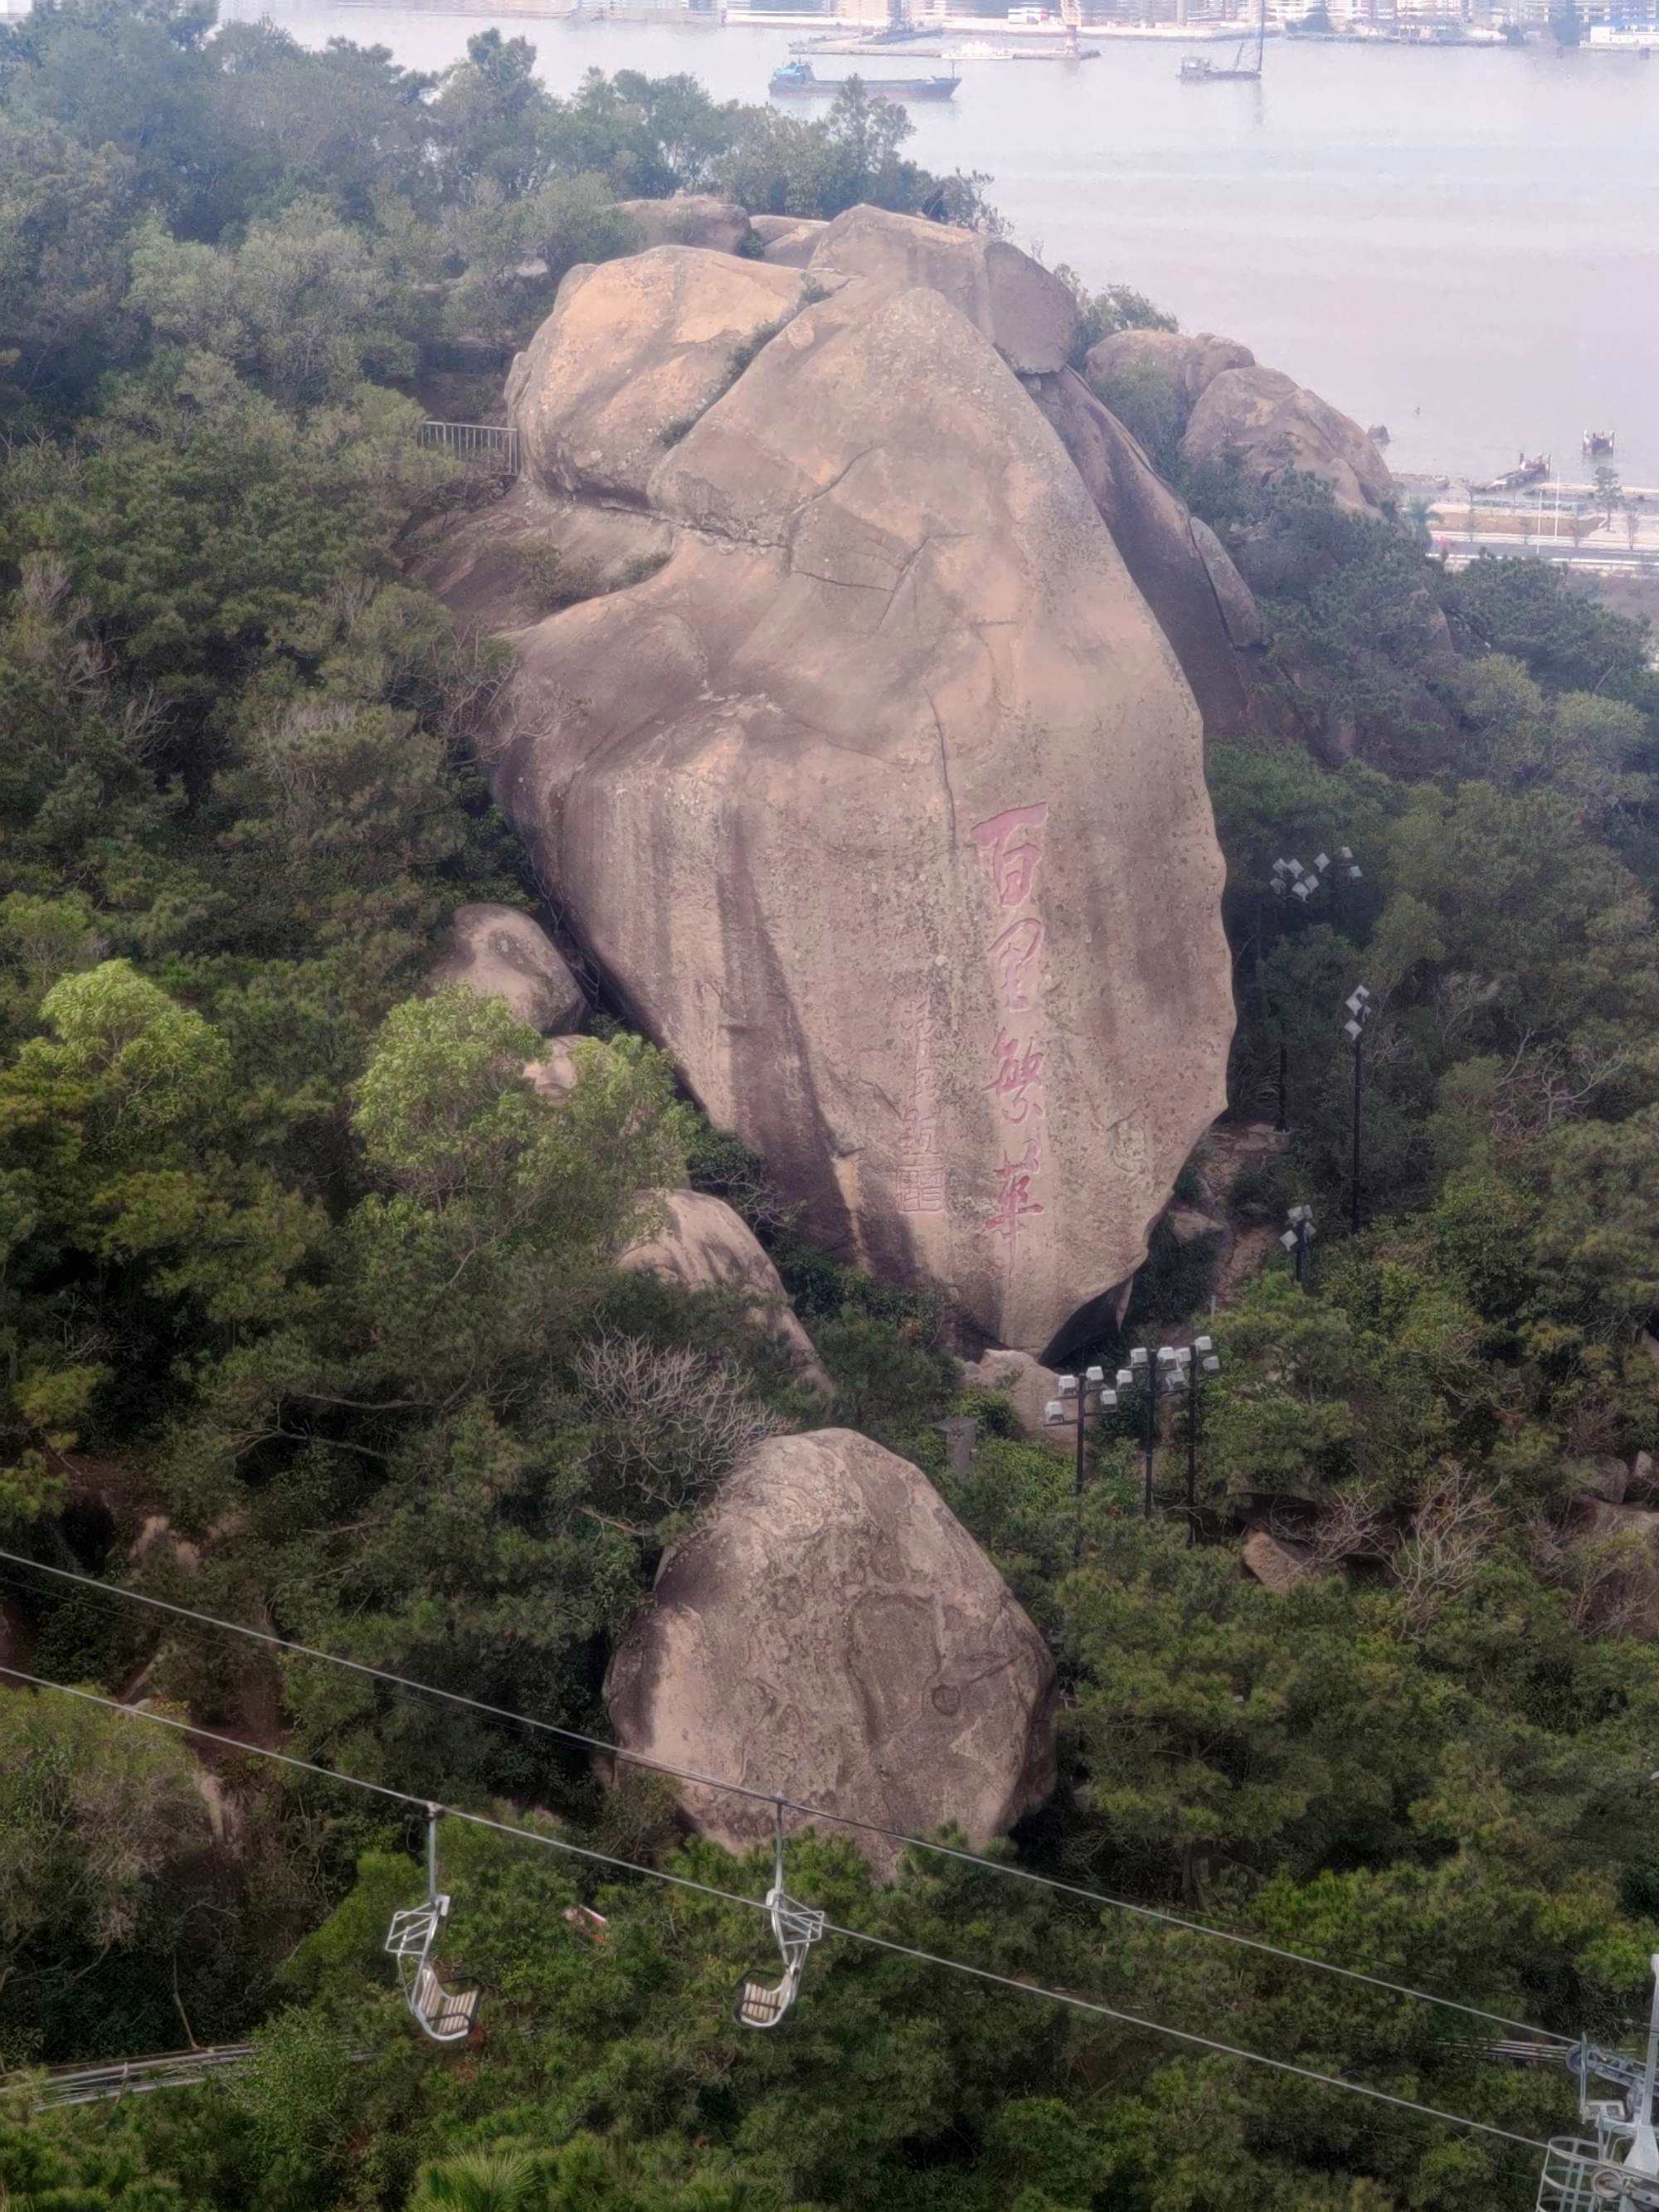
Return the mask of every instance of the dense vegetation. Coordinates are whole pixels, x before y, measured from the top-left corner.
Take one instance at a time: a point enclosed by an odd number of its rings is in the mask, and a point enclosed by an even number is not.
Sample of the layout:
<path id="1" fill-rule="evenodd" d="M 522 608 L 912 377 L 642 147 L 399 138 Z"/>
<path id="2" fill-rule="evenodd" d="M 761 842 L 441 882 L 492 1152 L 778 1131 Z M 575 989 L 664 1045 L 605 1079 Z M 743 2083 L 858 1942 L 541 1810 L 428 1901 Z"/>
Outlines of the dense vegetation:
<path id="1" fill-rule="evenodd" d="M 1263 577 L 1279 735 L 1213 754 L 1241 1012 L 1234 1104 L 1259 1115 L 1287 1044 L 1292 1146 L 1233 1190 L 1237 1220 L 1277 1230 L 1287 1200 L 1313 1199 L 1324 1235 L 1308 1291 L 1274 1261 L 1219 1315 L 1199 1532 L 1138 1517 L 1132 1424 L 1101 1428 L 1079 1538 L 1066 1465 L 958 1384 L 932 1313 L 800 1248 L 757 1164 L 684 1106 L 659 1054 L 610 1034 L 558 1109 L 517 1079 L 536 1042 L 495 1005 L 419 989 L 446 914 L 469 897 L 534 898 L 469 750 L 500 670 L 398 573 L 399 533 L 464 492 L 412 434 L 432 379 L 526 335 L 563 267 L 629 246 L 616 198 L 706 185 L 803 214 L 866 198 L 974 214 L 978 188 L 905 163 L 900 121 L 851 102 L 817 125 L 711 104 L 689 79 L 590 78 L 569 101 L 542 90 L 524 44 L 487 33 L 435 83 L 343 42 L 319 54 L 197 8 L 86 0 L 0 30 L 0 1544 L 580 1728 L 598 1725 L 604 1660 L 668 1540 L 750 1434 L 820 1418 L 742 1312 L 611 1269 L 641 1188 L 685 1176 L 732 1199 L 770 1244 L 840 1391 L 836 1413 L 923 1464 L 1051 1638 L 1066 1687 L 1061 1793 L 1018 1844 L 1027 1863 L 1566 2031 L 1616 2034 L 1639 2002 L 1659 1910 L 1648 1780 L 1659 1744 L 1659 1577 L 1644 1541 L 1587 1520 L 1585 1490 L 1659 1445 L 1656 819 L 1659 698 L 1646 635 L 1524 562 L 1443 575 L 1404 534 L 1337 517 L 1314 488 L 1183 487 Z M 821 1947 L 787 2033 L 745 2037 L 728 2006 L 754 1916 L 451 1823 L 453 1954 L 489 1987 L 488 2044 L 456 2061 L 416 2045 L 379 1950 L 389 1911 L 419 1893 L 415 1831 L 383 1803 L 265 1763 L 213 1755 L 234 1808 L 220 1837 L 185 1741 L 65 1700 L 0 1694 L 0 2056 L 9 2069 L 256 2035 L 256 2061 L 220 2087 L 56 2118 L 0 2101 L 0 2201 L 40 2212 L 434 2212 L 440 2205 L 653 2212 L 879 2205 L 900 2212 L 1305 2212 L 1529 2203 L 1525 2153 L 841 1941 Z M 1565 2119 L 1564 2081 L 1480 2063 L 1477 2024 L 933 1859 L 877 1891 L 843 1839 L 799 1844 L 794 1884 L 841 1923 L 1538 2135 Z M 753 1895 L 765 1874 L 683 1838 L 657 1786 L 601 1790 L 587 1765 L 533 1735 L 8 1569 L 2 1625 L 19 1662 L 308 1758 Z M 1364 1234 L 1339 1235 L 1347 1128 L 1340 1000 L 1362 976 L 1374 990 Z M 1289 916 L 1266 893 L 1273 859 L 1347 843 L 1364 883 Z M 1241 1525 L 1266 1498 L 1309 1567 L 1284 1595 L 1240 1575 Z M 1133 1321 L 1148 1336 L 1200 1308 L 1200 1273 L 1162 1247 Z M 981 1424 L 972 1471 L 949 1470 L 935 1422 L 955 1410 Z M 677 1376 L 672 1415 L 629 1382 L 640 1347 Z M 1152 313 L 1122 289 L 1091 301 L 1096 331 Z M 597 1947 L 562 1917 L 580 1901 L 610 1916 Z"/>

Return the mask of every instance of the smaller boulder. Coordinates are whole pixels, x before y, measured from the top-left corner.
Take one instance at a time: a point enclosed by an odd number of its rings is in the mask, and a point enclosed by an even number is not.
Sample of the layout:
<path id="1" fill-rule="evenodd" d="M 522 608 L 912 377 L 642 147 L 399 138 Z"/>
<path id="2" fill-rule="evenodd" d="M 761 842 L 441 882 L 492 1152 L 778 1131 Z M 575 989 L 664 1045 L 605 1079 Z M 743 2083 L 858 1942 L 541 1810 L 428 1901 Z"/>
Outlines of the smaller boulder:
<path id="1" fill-rule="evenodd" d="M 581 1058 L 601 1062 L 610 1058 L 610 1048 L 599 1039 L 572 1034 L 549 1037 L 545 1056 L 525 1065 L 522 1073 L 538 1094 L 557 1104 L 574 1091 L 581 1073 Z M 580 1055 L 577 1048 L 585 1048 Z"/>
<path id="2" fill-rule="evenodd" d="M 445 946 L 428 980 L 431 989 L 459 986 L 481 997 L 499 997 L 507 1004 L 516 1018 L 545 1034 L 570 1031 L 586 1017 L 586 1005 L 580 986 L 549 936 L 531 916 L 505 905 L 482 902 L 462 905 L 452 915 Z"/>
<path id="3" fill-rule="evenodd" d="M 896 290 L 921 287 L 939 293 L 981 331 L 1017 374 L 1051 374 L 1065 368 L 1077 343 L 1079 311 L 1067 284 L 1009 242 L 977 232 L 860 204 L 832 220 L 818 240 L 809 264 L 815 274 L 866 278 Z"/>
<path id="4" fill-rule="evenodd" d="M 751 218 L 752 229 L 763 244 L 762 258 L 773 264 L 805 269 L 828 224 L 822 220 L 782 216 L 758 216 Z"/>
<path id="5" fill-rule="evenodd" d="M 1085 356 L 1084 374 L 1091 383 L 1108 382 L 1115 378 L 1152 373 L 1165 379 L 1174 387 L 1188 412 L 1214 379 L 1228 369 L 1255 368 L 1255 356 L 1243 344 L 1209 333 L 1189 334 L 1147 329 L 1130 329 L 1113 334 L 1091 347 Z"/>
<path id="6" fill-rule="evenodd" d="M 966 1385 L 1007 1398 L 1019 1429 L 1028 1438 L 1054 1443 L 1063 1440 L 1064 1432 L 1045 1425 L 1044 1407 L 1059 1395 L 1059 1373 L 1042 1364 L 1033 1355 L 1023 1351 L 997 1348 L 987 1351 L 976 1363 L 962 1362 L 962 1379 Z"/>
<path id="7" fill-rule="evenodd" d="M 1655 1455 L 1644 1449 L 1637 1452 L 1630 1464 L 1625 1495 L 1626 1501 L 1647 1504 L 1659 1504 L 1659 1478 L 1656 1474 Z"/>
<path id="8" fill-rule="evenodd" d="M 908 1834 L 927 1837 L 948 1821 L 980 1847 L 1044 1801 L 1054 1784 L 1055 1674 L 1047 1645 L 994 1567 L 918 1468 L 865 1437 L 834 1429 L 766 1440 L 729 1475 L 698 1528 L 663 1556 L 652 1605 L 635 1619 L 612 1659 L 604 1692 L 617 1739 L 625 1748 L 684 1770 L 722 1777 Z M 774 1814 L 766 1801 L 685 1784 L 680 1798 L 696 1827 L 735 1851 L 770 1844 Z M 884 1838 L 818 1820 L 821 1833 L 846 1832 L 884 1878 L 896 1872 L 900 1850 Z"/>
<path id="9" fill-rule="evenodd" d="M 1391 509 L 1395 495 L 1392 477 L 1380 452 L 1359 425 L 1280 372 L 1255 367 L 1225 369 L 1207 384 L 1193 408 L 1179 450 L 1188 467 L 1236 459 L 1248 482 L 1267 486 L 1294 472 L 1312 475 L 1328 484 L 1340 510 L 1371 516 Z"/>
<path id="10" fill-rule="evenodd" d="M 1631 1473 L 1626 1461 L 1615 1455 L 1604 1454 L 1588 1462 L 1582 1487 L 1588 1495 L 1613 1506 L 1621 1506 L 1626 1500 Z"/>
<path id="11" fill-rule="evenodd" d="M 685 194 L 659 199 L 635 199 L 617 203 L 617 210 L 629 218 L 640 230 L 642 249 L 665 245 L 687 246 L 732 254 L 742 252 L 751 231 L 748 211 L 738 204 L 708 195 Z"/>
<path id="12" fill-rule="evenodd" d="M 1290 1592 L 1311 1569 L 1312 1553 L 1309 1546 L 1271 1534 L 1266 1528 L 1255 1528 L 1247 1538 L 1241 1553 L 1242 1565 L 1265 1588 L 1280 1595 Z"/>
<path id="13" fill-rule="evenodd" d="M 799 1380 L 829 1397 L 835 1388 L 793 1309 L 775 1267 L 741 1217 L 722 1200 L 687 1189 L 656 1191 L 649 1194 L 662 1224 L 621 1252 L 615 1264 L 624 1271 L 647 1273 L 692 1290 L 737 1288 L 745 1292 L 753 1317 L 774 1334 L 786 1348 Z"/>

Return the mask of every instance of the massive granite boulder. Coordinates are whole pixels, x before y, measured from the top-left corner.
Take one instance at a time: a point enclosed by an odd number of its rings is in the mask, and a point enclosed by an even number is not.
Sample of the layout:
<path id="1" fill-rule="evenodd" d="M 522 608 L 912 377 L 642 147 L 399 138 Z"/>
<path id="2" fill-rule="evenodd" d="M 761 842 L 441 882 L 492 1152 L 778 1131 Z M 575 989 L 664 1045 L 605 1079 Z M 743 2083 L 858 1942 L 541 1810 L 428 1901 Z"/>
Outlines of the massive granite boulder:
<path id="1" fill-rule="evenodd" d="M 664 1189 L 649 1194 L 654 1227 L 620 1253 L 615 1264 L 626 1272 L 646 1273 L 690 1290 L 734 1289 L 742 1291 L 752 1317 L 777 1337 L 800 1382 L 828 1396 L 835 1388 L 791 1304 L 775 1267 L 741 1217 L 724 1200 L 688 1189 Z"/>
<path id="2" fill-rule="evenodd" d="M 1253 368 L 1228 369 L 1208 383 L 1193 409 L 1181 443 L 1182 457 L 1190 465 L 1234 459 L 1249 481 L 1270 484 L 1294 471 L 1312 475 L 1328 484 L 1339 509 L 1363 515 L 1377 514 L 1393 506 L 1393 480 L 1379 448 L 1359 425 L 1280 372 Z"/>
<path id="3" fill-rule="evenodd" d="M 1016 246 L 979 232 L 859 205 L 834 219 L 818 239 L 808 265 L 821 280 L 836 275 L 865 278 L 891 290 L 922 286 L 947 300 L 985 335 L 1013 369 L 1028 374 L 1054 373 L 1066 366 L 1077 341 L 1079 313 L 1074 295 L 1066 283 Z"/>
<path id="4" fill-rule="evenodd" d="M 636 1620 L 613 1657 L 604 1693 L 617 1741 L 630 1752 L 909 1833 L 927 1836 L 948 1821 L 983 1845 L 1043 1802 L 1054 1784 L 1055 1675 L 1044 1641 L 985 1556 L 917 1468 L 864 1437 L 841 1429 L 765 1441 L 726 1479 L 707 1519 L 662 1559 L 651 1606 Z M 687 1784 L 681 1799 L 697 1828 L 736 1850 L 770 1840 L 774 1811 L 765 1802 Z M 895 1871 L 897 1847 L 854 1830 L 851 1838 L 884 1875 Z"/>
<path id="5" fill-rule="evenodd" d="M 1125 446 L 1085 478 L 1006 359 L 1053 359 L 1009 326 L 1011 280 L 968 289 L 971 317 L 929 282 L 928 226 L 888 217 L 830 226 L 806 273 L 680 247 L 574 272 L 508 386 L 528 475 L 501 507 L 454 526 L 427 571 L 456 603 L 489 620 L 476 578 L 499 574 L 501 540 L 606 541 L 614 588 L 513 631 L 517 671 L 501 702 L 492 781 L 618 1000 L 673 1056 L 705 1110 L 757 1149 L 815 1240 L 897 1280 L 943 1286 L 975 1338 L 1042 1351 L 1076 1310 L 1131 1276 L 1181 1164 L 1221 1103 L 1232 1005 L 1193 671 L 1233 649 L 1222 602 L 1184 514 Z M 942 282 L 1001 264 L 939 233 Z M 1137 517 L 1133 566 L 1102 509 Z M 1206 605 L 1218 646 L 1188 635 Z M 885 258 L 872 251 L 883 223 L 900 228 Z"/>
<path id="6" fill-rule="evenodd" d="M 532 917 L 513 908 L 489 902 L 459 906 L 451 916 L 441 955 L 429 971 L 428 984 L 433 990 L 459 985 L 479 996 L 503 999 L 518 1018 L 546 1035 L 574 1029 L 587 1012 L 581 988 L 548 935 Z"/>

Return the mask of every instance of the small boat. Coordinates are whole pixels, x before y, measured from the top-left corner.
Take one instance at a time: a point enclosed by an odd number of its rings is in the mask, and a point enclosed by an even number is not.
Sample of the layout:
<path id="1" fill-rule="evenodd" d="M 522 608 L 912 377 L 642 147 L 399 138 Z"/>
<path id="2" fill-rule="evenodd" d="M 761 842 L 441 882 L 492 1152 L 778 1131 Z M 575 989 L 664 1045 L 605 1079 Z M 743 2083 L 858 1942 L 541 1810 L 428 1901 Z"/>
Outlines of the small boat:
<path id="1" fill-rule="evenodd" d="M 1582 449 L 1585 454 L 1593 456 L 1610 453 L 1615 449 L 1616 434 L 1612 431 L 1588 429 L 1583 434 Z"/>
<path id="2" fill-rule="evenodd" d="M 1240 41 L 1228 66 L 1218 66 L 1205 55 L 1188 55 L 1182 58 L 1178 73 L 1181 81 L 1188 83 L 1233 81 L 1259 82 L 1262 76 L 1266 33 L 1266 0 L 1259 0 L 1254 61 L 1248 64 L 1245 58 L 1250 42 L 1248 38 Z"/>
<path id="3" fill-rule="evenodd" d="M 1523 452 L 1519 457 L 1516 466 L 1493 479 L 1474 488 L 1477 492 L 1488 493 L 1515 490 L 1530 483 L 1547 479 L 1551 473 L 1551 457 L 1547 455 L 1526 456 Z"/>
<path id="4" fill-rule="evenodd" d="M 953 96 L 961 79 L 957 73 L 912 77 L 818 77 L 809 63 L 792 60 L 774 72 L 769 81 L 768 92 L 774 96 L 836 98 L 849 82 L 858 81 L 872 100 L 949 100 Z"/>

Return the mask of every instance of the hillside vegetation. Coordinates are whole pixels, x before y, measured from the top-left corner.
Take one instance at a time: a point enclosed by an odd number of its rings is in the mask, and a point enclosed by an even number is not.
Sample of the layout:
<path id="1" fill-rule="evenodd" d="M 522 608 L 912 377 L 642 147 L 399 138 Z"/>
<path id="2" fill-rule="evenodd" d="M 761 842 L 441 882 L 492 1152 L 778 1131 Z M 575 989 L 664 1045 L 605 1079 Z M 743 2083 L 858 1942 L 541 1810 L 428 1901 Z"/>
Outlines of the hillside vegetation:
<path id="1" fill-rule="evenodd" d="M 1065 1688 L 1060 1790 L 1007 1858 L 1569 2034 L 1624 2033 L 1658 1946 L 1659 1554 L 1640 1518 L 1610 1531 L 1592 1492 L 1659 1504 L 1659 692 L 1650 635 L 1528 563 L 1485 562 L 1449 580 L 1405 532 L 1342 518 L 1311 485 L 1180 487 L 1227 538 L 1277 546 L 1268 667 L 1285 712 L 1356 733 L 1340 768 L 1288 737 L 1211 750 L 1240 1018 L 1231 1085 L 1236 1114 L 1271 1116 L 1280 1036 L 1289 1056 L 1291 1143 L 1231 1195 L 1259 1227 L 1310 1200 L 1322 1232 L 1309 1289 L 1275 1260 L 1217 1317 L 1200 1525 L 1140 1518 L 1133 1417 L 1102 1424 L 1079 1521 L 1067 1460 L 1018 1436 L 1006 1402 L 962 1391 L 939 1314 L 805 1248 L 757 1163 L 686 1104 L 661 1054 L 617 1028 L 556 1109 L 520 1079 L 538 1042 L 499 1003 L 421 989 L 445 917 L 467 900 L 536 901 L 471 750 L 503 666 L 398 571 L 409 526 L 477 495 L 414 437 L 432 378 L 524 341 L 564 270 L 635 242 L 617 198 L 714 187 L 771 211 L 827 216 L 858 201 L 981 218 L 980 179 L 932 179 L 902 156 L 903 118 L 850 99 L 817 125 L 710 103 L 690 78 L 590 77 L 569 101 L 539 87 L 527 46 L 489 31 L 437 82 L 340 40 L 318 53 L 199 6 L 85 0 L 0 27 L 0 1546 L 602 1736 L 604 1664 L 661 1557 L 750 1436 L 825 1419 L 739 1301 L 615 1271 L 644 1188 L 689 1181 L 736 1204 L 769 1248 L 838 1390 L 833 1414 L 922 1465 L 1050 1640 Z M 254 2061 L 216 2086 L 59 2116 L 0 2097 L 0 2202 L 29 2212 L 751 2212 L 878 2205 L 885 2212 L 1460 2212 L 1532 2203 L 1526 2151 L 897 1956 L 826 1941 L 775 2036 L 733 2025 L 731 1992 L 762 1931 L 743 1907 L 448 1823 L 449 1956 L 486 1986 L 483 2047 L 437 2055 L 412 2034 L 380 1949 L 390 1913 L 421 1894 L 420 1826 L 396 1806 L 259 1759 L 210 1753 L 232 1809 L 219 1835 L 185 1737 L 14 1688 L 0 1694 L 0 2055 L 9 2070 L 252 2038 Z M 1566 2076 L 1485 2063 L 1479 2022 L 933 1857 L 878 1889 L 844 1838 L 792 1844 L 790 1886 L 841 1923 L 1538 2136 L 1569 2122 Z M 0 1626 L 19 1666 L 752 1898 L 770 1869 L 687 1840 L 658 1781 L 604 1788 L 587 1758 L 536 1735 L 5 1566 Z M 1345 1237 L 1348 991 L 1372 988 L 1364 1231 Z M 1281 1594 L 1239 1571 L 1247 1499 L 1298 1498 L 1310 1570 Z M 1205 1314 L 1202 1272 L 1160 1241 L 1124 1345 Z M 1267 892 L 1273 860 L 1347 845 L 1364 880 L 1289 917 Z M 625 1385 L 639 1347 L 684 1378 L 672 1415 Z M 973 1468 L 950 1469 L 939 1419 L 979 1419 Z M 1092 303 L 1091 334 L 1152 310 L 1121 288 Z M 580 1903 L 609 1917 L 597 1945 L 563 1917 Z"/>

